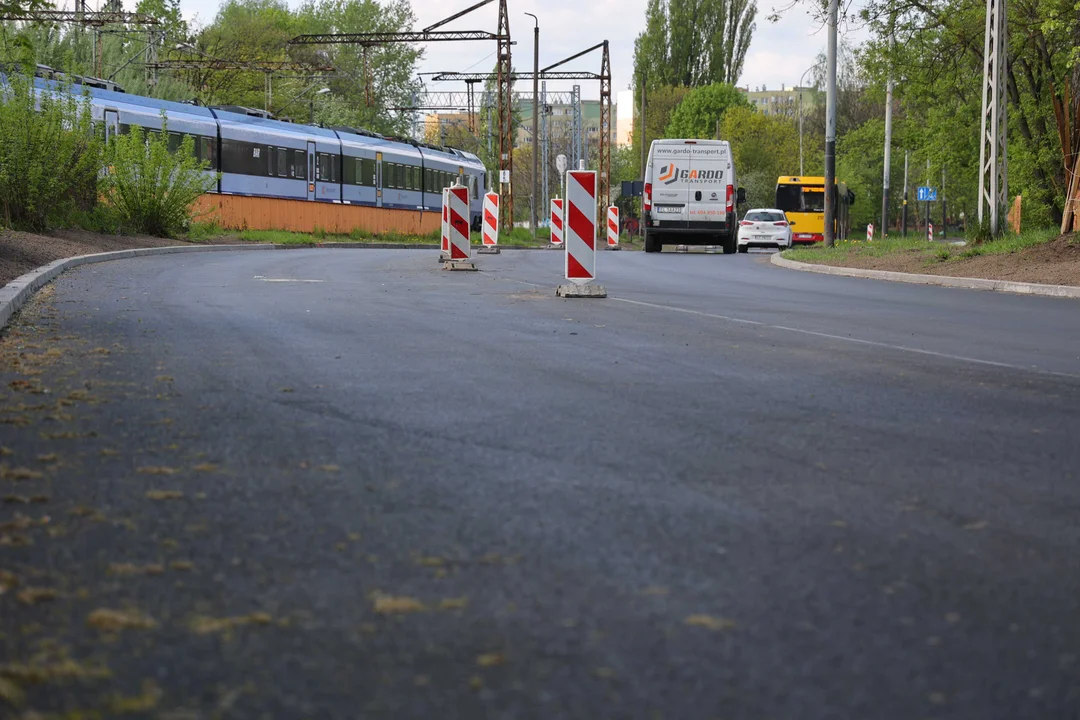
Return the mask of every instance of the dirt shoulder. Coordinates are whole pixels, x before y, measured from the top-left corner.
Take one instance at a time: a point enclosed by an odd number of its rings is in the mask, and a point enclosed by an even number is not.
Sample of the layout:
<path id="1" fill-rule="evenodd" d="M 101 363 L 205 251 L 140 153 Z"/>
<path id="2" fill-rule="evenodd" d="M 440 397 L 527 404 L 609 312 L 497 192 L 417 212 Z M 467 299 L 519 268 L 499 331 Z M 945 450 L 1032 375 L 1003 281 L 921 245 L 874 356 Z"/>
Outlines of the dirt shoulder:
<path id="1" fill-rule="evenodd" d="M 132 236 L 108 235 L 79 230 L 66 230 L 44 235 L 24 232 L 0 230 L 0 287 L 26 273 L 56 260 L 82 255 L 131 249 L 194 244 L 185 241 L 140 235 Z M 223 238 L 214 240 L 215 243 L 227 243 L 239 241 Z"/>
<path id="2" fill-rule="evenodd" d="M 1001 280 L 1058 285 L 1080 286 L 1080 238 L 1071 233 L 1045 243 L 1003 254 L 987 254 L 965 257 L 972 249 L 954 246 L 901 248 L 880 255 L 864 246 L 856 246 L 830 253 L 816 253 L 808 257 L 796 253 L 792 260 L 837 266 L 908 273 Z M 948 257 L 941 257 L 947 251 Z"/>

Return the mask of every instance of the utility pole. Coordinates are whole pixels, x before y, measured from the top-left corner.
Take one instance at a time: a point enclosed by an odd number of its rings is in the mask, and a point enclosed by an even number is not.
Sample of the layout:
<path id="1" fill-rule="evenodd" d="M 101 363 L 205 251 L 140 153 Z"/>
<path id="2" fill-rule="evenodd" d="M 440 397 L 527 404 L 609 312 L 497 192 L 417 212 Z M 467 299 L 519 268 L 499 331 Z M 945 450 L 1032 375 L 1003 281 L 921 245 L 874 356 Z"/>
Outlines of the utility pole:
<path id="1" fill-rule="evenodd" d="M 930 212 L 930 201 L 928 198 L 926 202 L 925 227 L 925 236 L 932 241 L 934 239 L 930 234 L 931 215 Z M 931 162 L 929 158 L 927 160 L 927 187 L 931 187 Z"/>
<path id="2" fill-rule="evenodd" d="M 889 41 L 890 61 L 890 70 L 887 85 L 885 116 L 885 135 L 882 210 L 881 228 L 883 237 L 887 237 L 889 228 L 889 208 L 891 161 L 891 152 L 893 121 L 893 81 L 891 63 L 891 58 L 894 45 L 894 30 L 895 14 L 890 14 L 890 37 Z"/>
<path id="3" fill-rule="evenodd" d="M 904 177 L 903 192 L 902 225 L 902 237 L 907 238 L 908 218 L 908 211 L 909 189 L 908 181 L 909 161 L 910 151 L 905 149 Z"/>
<path id="4" fill-rule="evenodd" d="M 639 218 L 639 233 L 644 236 L 645 221 L 644 214 L 644 183 L 646 179 L 645 174 L 647 158 L 646 127 L 646 76 L 643 71 L 641 79 L 640 118 L 640 127 L 641 135 L 640 139 L 641 153 L 640 173 L 642 182 L 641 211 Z"/>
<path id="5" fill-rule="evenodd" d="M 947 240 L 947 209 L 945 193 L 945 177 L 946 175 L 944 165 L 942 171 L 941 197 L 942 211 L 942 224 L 943 240 Z"/>
<path id="6" fill-rule="evenodd" d="M 827 77 L 825 160 L 824 245 L 832 248 L 835 244 L 836 194 L 835 159 L 837 95 L 837 42 L 838 0 L 829 0 L 828 20 Z"/>
<path id="7" fill-rule="evenodd" d="M 539 96 L 538 89 L 539 67 L 539 32 L 538 19 L 533 13 L 524 13 L 533 17 L 535 22 L 534 33 L 534 63 L 533 86 L 532 133 L 532 170 L 531 193 L 531 213 L 530 226 L 534 241 L 537 237 L 538 197 L 537 187 L 538 165 L 540 151 L 538 126 L 539 120 Z"/>

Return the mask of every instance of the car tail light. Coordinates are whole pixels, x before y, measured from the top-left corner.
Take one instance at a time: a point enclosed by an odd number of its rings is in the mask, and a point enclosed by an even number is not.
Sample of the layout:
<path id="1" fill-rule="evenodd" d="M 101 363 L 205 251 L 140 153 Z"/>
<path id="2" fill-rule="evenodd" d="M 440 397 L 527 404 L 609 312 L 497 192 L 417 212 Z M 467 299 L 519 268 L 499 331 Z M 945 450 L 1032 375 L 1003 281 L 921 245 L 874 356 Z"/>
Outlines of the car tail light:
<path id="1" fill-rule="evenodd" d="M 776 226 L 783 227 L 787 227 L 788 223 L 785 221 L 779 221 L 772 223 Z"/>
<path id="2" fill-rule="evenodd" d="M 754 224 L 753 222 L 745 220 L 744 220 L 740 222 L 741 227 L 742 226 L 750 226 Z"/>
<path id="3" fill-rule="evenodd" d="M 652 183 L 645 183 L 644 188 L 644 199 L 643 203 L 645 211 L 651 211 L 652 199 L 651 195 L 652 191 Z"/>
<path id="4" fill-rule="evenodd" d="M 728 213 L 733 212 L 734 208 L 734 185 L 727 185 L 726 204 L 726 209 Z"/>

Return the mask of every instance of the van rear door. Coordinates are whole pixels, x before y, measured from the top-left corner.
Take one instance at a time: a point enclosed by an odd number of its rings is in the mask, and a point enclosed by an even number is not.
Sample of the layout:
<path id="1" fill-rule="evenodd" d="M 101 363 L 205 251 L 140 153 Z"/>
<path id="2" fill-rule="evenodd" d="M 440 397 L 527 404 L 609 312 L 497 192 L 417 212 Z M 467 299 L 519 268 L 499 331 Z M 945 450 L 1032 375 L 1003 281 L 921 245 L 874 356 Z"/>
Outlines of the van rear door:
<path id="1" fill-rule="evenodd" d="M 704 145 L 695 147 L 690 156 L 689 163 L 688 194 L 689 218 L 690 223 L 725 223 L 727 219 L 727 187 L 731 181 L 731 160 L 727 145 Z"/>
<path id="2" fill-rule="evenodd" d="M 688 207 L 689 189 L 686 179 L 689 173 L 688 146 L 680 145 L 659 144 L 655 146 L 652 162 L 653 173 L 652 184 L 652 213 L 655 220 L 662 227 L 673 222 L 686 223 L 689 219 Z"/>

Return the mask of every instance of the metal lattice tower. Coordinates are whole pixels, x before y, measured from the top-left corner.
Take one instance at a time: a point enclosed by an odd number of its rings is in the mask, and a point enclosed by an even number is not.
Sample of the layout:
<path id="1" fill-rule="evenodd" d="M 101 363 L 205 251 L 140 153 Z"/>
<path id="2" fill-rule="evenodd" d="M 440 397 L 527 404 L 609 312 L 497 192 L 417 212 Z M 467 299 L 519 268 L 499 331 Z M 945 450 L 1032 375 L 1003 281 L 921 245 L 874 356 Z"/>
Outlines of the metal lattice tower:
<path id="1" fill-rule="evenodd" d="M 572 161 L 573 165 L 570 169 L 577 170 L 578 166 L 579 160 L 583 159 L 583 144 L 582 140 L 583 126 L 580 86 L 576 85 L 573 88 L 573 105 L 572 110 L 573 114 L 572 127 Z"/>
<path id="2" fill-rule="evenodd" d="M 1000 227 L 1000 213 L 1007 205 L 1008 190 L 1007 167 L 1007 98 L 1006 94 L 1007 32 L 1006 0 L 987 0 L 985 35 L 983 93 L 980 143 L 980 179 L 978 217 L 981 226 L 985 218 L 989 218 L 990 232 L 996 236 Z"/>
<path id="3" fill-rule="evenodd" d="M 603 49 L 601 74 L 599 146 L 599 180 L 598 199 L 605 214 L 611 197 L 610 188 L 611 143 L 611 117 L 612 111 L 611 94 L 611 74 L 609 52 L 609 44 L 606 39 L 603 44 Z"/>
<path id="4" fill-rule="evenodd" d="M 539 205 L 541 218 L 548 219 L 550 202 L 549 183 L 549 151 L 550 147 L 549 136 L 548 106 L 546 80 L 541 85 L 539 109 L 540 115 L 540 137 L 542 176 L 542 200 Z M 534 139 L 534 149 L 536 140 Z"/>
<path id="5" fill-rule="evenodd" d="M 499 193 L 501 197 L 500 208 L 500 228 L 507 230 L 512 229 L 514 216 L 512 174 L 513 176 L 513 96 L 513 72 L 511 54 L 511 44 L 507 4 L 506 0 L 500 0 L 499 9 L 497 81 L 497 115 L 499 126 L 499 158 L 498 165 L 500 173 Z M 505 174 L 507 182 L 502 182 Z"/>

